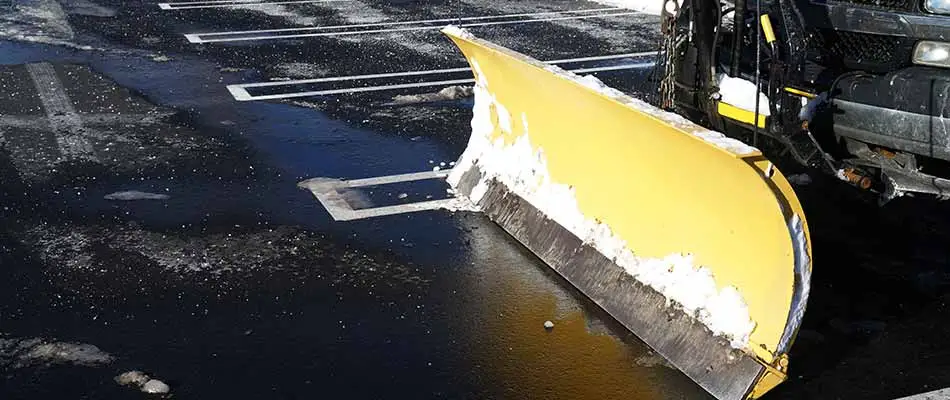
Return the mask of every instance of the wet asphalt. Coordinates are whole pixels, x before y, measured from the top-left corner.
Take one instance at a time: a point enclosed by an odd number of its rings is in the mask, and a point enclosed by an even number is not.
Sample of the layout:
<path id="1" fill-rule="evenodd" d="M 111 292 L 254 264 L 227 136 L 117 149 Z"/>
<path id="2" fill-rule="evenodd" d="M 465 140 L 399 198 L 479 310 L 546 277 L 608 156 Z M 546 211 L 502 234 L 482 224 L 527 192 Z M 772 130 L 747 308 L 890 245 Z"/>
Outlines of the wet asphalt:
<path id="1" fill-rule="evenodd" d="M 8 14 L 0 21 L 0 81 L 0 267 L 6 273 L 0 287 L 0 398 L 143 398 L 142 393 L 113 379 L 125 371 L 140 370 L 170 385 L 173 398 L 562 398 L 704 399 L 707 395 L 584 299 L 484 217 L 463 212 L 434 211 L 336 223 L 311 194 L 295 185 L 312 177 L 359 178 L 422 171 L 457 158 L 468 140 L 471 98 L 435 96 L 422 103 L 414 95 L 436 92 L 434 88 L 238 103 L 224 87 L 230 84 L 466 66 L 458 51 L 436 31 L 222 43 L 188 43 L 183 34 L 474 16 L 604 7 L 584 1 L 364 1 L 162 11 L 154 2 L 20 0 L 22 9 L 53 10 L 48 13 Z M 945 316 L 948 284 L 946 206 L 901 199 L 880 210 L 871 198 L 813 173 L 813 184 L 799 188 L 816 244 L 813 290 L 803 329 L 791 355 L 791 377 L 770 398 L 890 398 L 950 386 Z M 635 15 L 599 20 L 576 20 L 473 28 L 474 33 L 542 60 L 652 50 L 657 42 L 656 17 Z M 444 183 L 420 182 L 367 188 L 362 200 L 379 206 L 445 195 Z M 649 68 L 597 74 L 608 83 L 645 98 L 652 93 Z M 121 201 L 106 198 L 121 191 L 142 191 L 162 198 Z M 51 116 L 40 92 L 63 94 Z M 555 321 L 554 330 L 543 330 L 545 320 Z M 47 72 L 61 83 L 50 87 Z"/>

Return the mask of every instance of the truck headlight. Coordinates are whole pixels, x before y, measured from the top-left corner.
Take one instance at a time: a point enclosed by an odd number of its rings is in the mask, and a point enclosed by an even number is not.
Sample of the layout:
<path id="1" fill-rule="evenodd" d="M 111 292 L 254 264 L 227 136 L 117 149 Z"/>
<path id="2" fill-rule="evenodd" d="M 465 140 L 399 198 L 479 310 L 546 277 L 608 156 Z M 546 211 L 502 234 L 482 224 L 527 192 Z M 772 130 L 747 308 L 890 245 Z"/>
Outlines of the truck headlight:
<path id="1" fill-rule="evenodd" d="M 913 55 L 913 62 L 916 64 L 943 67 L 950 67 L 950 43 L 930 41 L 921 41 L 916 44 Z"/>
<path id="2" fill-rule="evenodd" d="M 942 14 L 950 14 L 950 0 L 924 0 L 924 6 L 927 11 L 931 13 Z"/>

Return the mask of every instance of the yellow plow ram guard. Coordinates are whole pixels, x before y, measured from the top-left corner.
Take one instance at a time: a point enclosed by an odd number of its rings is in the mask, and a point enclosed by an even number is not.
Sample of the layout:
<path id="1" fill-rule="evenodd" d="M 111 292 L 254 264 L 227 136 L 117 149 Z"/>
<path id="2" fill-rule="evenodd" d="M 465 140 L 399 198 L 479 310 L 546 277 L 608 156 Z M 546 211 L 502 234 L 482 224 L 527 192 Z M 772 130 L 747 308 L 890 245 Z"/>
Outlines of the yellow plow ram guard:
<path id="1" fill-rule="evenodd" d="M 801 206 L 786 178 L 759 151 L 599 84 L 478 38 L 453 26 L 442 31 L 453 40 L 467 59 L 476 79 L 472 138 L 448 179 L 456 194 L 470 198 L 489 217 L 592 300 L 717 399 L 757 398 L 786 379 L 787 353 L 796 336 L 805 307 L 811 271 L 810 237 Z"/>

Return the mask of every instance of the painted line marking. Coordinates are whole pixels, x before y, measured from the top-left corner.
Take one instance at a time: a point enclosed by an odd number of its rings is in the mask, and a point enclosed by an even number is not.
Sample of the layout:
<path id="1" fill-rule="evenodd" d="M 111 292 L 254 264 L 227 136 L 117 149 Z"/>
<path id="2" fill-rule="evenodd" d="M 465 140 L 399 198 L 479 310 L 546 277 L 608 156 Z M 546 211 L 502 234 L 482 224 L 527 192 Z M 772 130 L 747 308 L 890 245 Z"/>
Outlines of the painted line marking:
<path id="1" fill-rule="evenodd" d="M 413 181 L 447 177 L 450 173 L 451 169 L 445 169 L 447 170 L 433 171 L 426 171 L 377 177 L 351 180 L 347 181 L 348 187 L 360 187 L 399 183 Z"/>
<path id="2" fill-rule="evenodd" d="M 900 398 L 894 400 L 950 400 L 950 388 L 941 389 Z"/>
<path id="3" fill-rule="evenodd" d="M 361 209 L 357 210 L 352 208 L 342 196 L 341 191 L 362 187 L 430 179 L 443 179 L 450 173 L 451 169 L 438 171 L 428 171 L 351 180 L 341 180 L 321 177 L 309 179 L 298 183 L 297 187 L 309 190 L 324 207 L 335 221 L 347 221 L 422 211 L 428 211 L 443 208 L 455 208 L 464 201 L 457 198 L 451 198 Z"/>
<path id="4" fill-rule="evenodd" d="M 285 81 L 263 82 L 229 85 L 228 87 L 250 88 L 257 87 L 288 86 L 304 84 L 371 79 L 442 74 L 448 73 L 465 72 L 470 71 L 470 67 L 460 67 L 458 68 L 396 72 L 388 73 L 342 76 L 330 77 Z M 599 61 L 626 58 L 633 58 L 657 55 L 657 51 L 617 54 L 545 61 L 545 63 L 552 64 L 563 64 L 593 61 Z"/>
<path id="5" fill-rule="evenodd" d="M 231 33 L 186 34 L 186 39 L 191 43 L 203 43 L 281 39 L 309 37 L 318 37 L 352 35 L 391 33 L 444 29 L 444 25 L 434 25 L 432 26 L 419 26 L 399 28 L 344 31 L 307 33 L 284 35 L 275 35 L 251 36 L 230 38 L 226 37 L 222 38 L 203 39 L 202 36 L 213 36 L 230 35 Z M 632 11 L 615 13 L 558 17 L 534 19 L 526 19 L 510 21 L 497 21 L 472 23 L 456 25 L 462 28 L 485 26 L 520 24 L 555 21 L 615 17 L 640 14 L 640 12 Z"/>
<path id="6" fill-rule="evenodd" d="M 230 0 L 228 1 L 172 3 L 159 3 L 158 7 L 163 10 L 182 10 L 191 9 L 214 8 L 243 7 L 249 7 L 273 5 L 296 4 L 319 3 L 344 2 L 348 2 L 353 0 L 292 0 L 264 2 L 256 0 L 252 1 L 246 1 Z"/>
<path id="7" fill-rule="evenodd" d="M 32 79 L 36 88 L 49 122 L 57 141 L 60 153 L 65 157 L 73 159 L 84 159 L 92 161 L 98 161 L 93 152 L 92 145 L 82 136 L 83 126 L 82 120 L 76 111 L 66 93 L 64 86 L 57 76 L 52 65 L 48 63 L 26 64 L 26 68 Z"/>
<path id="8" fill-rule="evenodd" d="M 361 87 L 323 90 L 276 94 L 252 96 L 242 87 L 233 88 L 229 85 L 228 89 L 237 101 L 266 100 L 339 94 L 382 91 L 401 89 L 416 88 L 438 86 L 447 86 L 474 82 L 474 78 L 466 78 L 468 79 L 448 80 L 415 83 L 384 85 Z M 587 68 L 567 70 L 576 74 L 641 68 L 654 65 L 653 61 L 644 63 L 628 64 L 613 66 Z"/>
<path id="9" fill-rule="evenodd" d="M 254 98 L 249 94 L 245 88 L 239 85 L 228 85 L 227 89 L 231 94 L 234 99 L 238 101 L 248 101 Z"/>
<path id="10" fill-rule="evenodd" d="M 352 24 L 318 26 L 256 30 L 234 31 L 203 33 L 195 34 L 202 36 L 231 35 L 263 33 L 274 33 L 330 30 L 392 26 L 436 23 L 441 24 L 449 22 L 482 20 L 489 19 L 520 18 L 526 17 L 588 13 L 614 11 L 625 10 L 624 8 L 616 7 L 610 7 L 606 8 L 599 8 L 575 10 L 552 11 L 478 16 L 421 20 L 397 21 L 372 23 Z"/>

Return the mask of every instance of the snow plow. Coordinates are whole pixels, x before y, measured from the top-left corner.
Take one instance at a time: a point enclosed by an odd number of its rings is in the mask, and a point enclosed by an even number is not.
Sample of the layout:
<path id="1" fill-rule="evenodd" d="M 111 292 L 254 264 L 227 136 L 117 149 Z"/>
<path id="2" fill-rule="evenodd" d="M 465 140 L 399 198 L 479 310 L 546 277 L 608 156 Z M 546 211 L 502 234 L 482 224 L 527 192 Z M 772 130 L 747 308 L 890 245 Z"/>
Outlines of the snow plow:
<path id="1" fill-rule="evenodd" d="M 466 56 L 475 78 L 471 141 L 446 179 L 457 195 L 467 197 L 485 214 L 591 300 L 717 399 L 759 398 L 784 380 L 789 363 L 788 352 L 796 337 L 807 302 L 812 262 L 808 227 L 801 206 L 787 179 L 758 149 L 608 87 L 593 77 L 576 75 L 476 37 L 452 26 L 442 30 Z"/>

